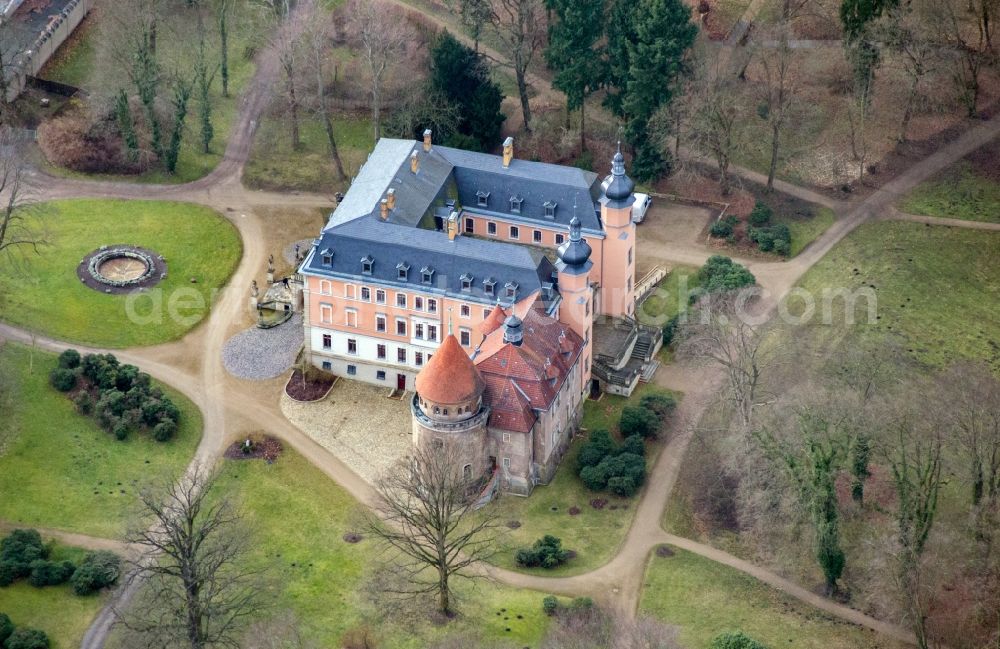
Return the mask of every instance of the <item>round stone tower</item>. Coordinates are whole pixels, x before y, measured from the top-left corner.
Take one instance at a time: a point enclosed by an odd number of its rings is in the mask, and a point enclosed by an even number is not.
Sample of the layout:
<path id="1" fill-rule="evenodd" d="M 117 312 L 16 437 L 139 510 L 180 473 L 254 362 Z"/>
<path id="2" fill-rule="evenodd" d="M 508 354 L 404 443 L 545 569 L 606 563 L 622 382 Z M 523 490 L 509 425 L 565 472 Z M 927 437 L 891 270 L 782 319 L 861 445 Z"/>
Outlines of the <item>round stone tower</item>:
<path id="1" fill-rule="evenodd" d="M 416 392 L 411 403 L 414 445 L 420 448 L 443 448 L 453 455 L 457 470 L 461 470 L 466 478 L 475 479 L 485 476 L 489 468 L 487 425 L 490 409 L 483 404 L 484 383 L 472 361 L 453 334 L 449 333 L 437 351 L 416 377 Z"/>

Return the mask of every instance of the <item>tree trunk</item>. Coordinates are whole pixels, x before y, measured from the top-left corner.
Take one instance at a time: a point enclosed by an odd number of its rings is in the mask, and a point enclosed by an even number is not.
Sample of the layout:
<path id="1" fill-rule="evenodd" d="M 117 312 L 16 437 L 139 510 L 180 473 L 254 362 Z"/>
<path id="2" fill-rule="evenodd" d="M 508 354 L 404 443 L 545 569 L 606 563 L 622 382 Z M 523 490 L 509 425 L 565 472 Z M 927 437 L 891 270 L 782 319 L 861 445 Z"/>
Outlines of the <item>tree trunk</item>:
<path id="1" fill-rule="evenodd" d="M 524 128 L 527 133 L 531 133 L 530 120 L 531 122 L 531 113 L 528 95 L 526 77 L 526 70 L 519 64 L 516 69 L 516 78 L 524 123 Z"/>
<path id="2" fill-rule="evenodd" d="M 439 568 L 439 608 L 440 612 L 446 615 L 450 613 L 450 594 L 449 589 L 447 568 L 444 565 Z"/>
<path id="3" fill-rule="evenodd" d="M 328 109 L 324 108 L 323 116 L 324 126 L 327 136 L 330 153 L 336 169 L 339 180 L 346 180 L 347 176 L 340 157 L 337 145 L 332 121 Z"/>
<path id="4" fill-rule="evenodd" d="M 912 118 L 913 104 L 915 100 L 919 79 L 918 73 L 911 74 L 911 80 L 905 104 L 898 140 L 899 143 L 905 143 L 907 139 L 908 126 Z"/>
<path id="5" fill-rule="evenodd" d="M 226 13 L 226 7 L 224 6 L 220 9 L 219 20 L 220 52 L 220 70 L 222 86 L 222 96 L 228 98 L 229 96 L 229 76 L 228 53 L 228 29 Z"/>
<path id="6" fill-rule="evenodd" d="M 780 141 L 780 123 L 777 119 L 772 122 L 772 130 L 771 153 L 766 189 L 767 193 L 773 191 L 777 165 L 778 161 L 778 156 Z"/>
<path id="7" fill-rule="evenodd" d="M 301 147 L 299 120 L 299 116 L 298 112 L 299 108 L 294 80 L 290 72 L 288 79 L 288 93 L 291 127 L 291 137 L 292 149 L 298 151 Z"/>
<path id="8" fill-rule="evenodd" d="M 585 106 L 586 100 L 585 99 L 581 102 L 580 111 L 580 127 L 581 149 L 581 153 L 587 151 L 586 129 L 585 116 Z"/>

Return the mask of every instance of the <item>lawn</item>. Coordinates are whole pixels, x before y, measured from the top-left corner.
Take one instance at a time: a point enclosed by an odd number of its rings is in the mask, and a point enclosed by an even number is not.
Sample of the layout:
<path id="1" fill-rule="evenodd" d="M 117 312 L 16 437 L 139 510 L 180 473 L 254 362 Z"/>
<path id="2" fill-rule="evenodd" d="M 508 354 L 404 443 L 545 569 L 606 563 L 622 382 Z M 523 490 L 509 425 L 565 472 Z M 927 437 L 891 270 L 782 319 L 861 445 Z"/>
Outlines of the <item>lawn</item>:
<path id="1" fill-rule="evenodd" d="M 84 597 L 76 596 L 68 583 L 60 586 L 39 588 L 33 587 L 24 579 L 13 585 L 0 589 L 0 612 L 6 613 L 17 627 L 40 629 L 47 634 L 51 642 L 51 649 L 74 649 L 78 647 L 86 630 L 107 599 L 106 595 L 100 594 Z M 67 560 L 78 561 L 86 554 L 86 550 L 55 544 L 52 548 L 51 559 L 57 561 Z"/>
<path id="2" fill-rule="evenodd" d="M 117 538 L 123 534 L 136 505 L 136 489 L 152 478 L 179 476 L 192 456 L 201 436 L 202 419 L 199 409 L 186 398 L 167 388 L 163 388 L 183 413 L 176 437 L 168 443 L 159 443 L 144 435 L 133 435 L 125 442 L 118 441 L 89 418 L 79 415 L 69 397 L 49 387 L 48 374 L 56 364 L 55 356 L 7 341 L 0 350 L 0 376 L 13 390 L 7 428 L 0 429 L 0 495 L 0 518 L 15 525 L 47 527 L 108 538 Z"/>
<path id="3" fill-rule="evenodd" d="M 49 170 L 60 175 L 85 178 L 90 177 L 148 183 L 185 183 L 201 178 L 214 170 L 222 158 L 240 106 L 243 92 L 253 77 L 256 65 L 243 54 L 253 51 L 261 37 L 253 29 L 236 21 L 230 25 L 229 48 L 229 97 L 223 97 L 220 77 L 216 74 L 211 90 L 212 118 L 215 136 L 210 153 L 204 153 L 199 140 L 198 103 L 194 97 L 190 100 L 185 132 L 175 174 L 155 169 L 140 175 L 124 175 L 84 174 L 50 165 Z M 101 73 L 96 68 L 100 58 L 97 45 L 102 36 L 101 21 L 106 20 L 103 7 L 98 6 L 90 14 L 78 33 L 65 44 L 42 72 L 44 78 L 92 90 L 96 90 L 94 75 Z M 175 65 L 185 69 L 192 69 L 197 49 L 195 40 L 174 37 L 160 39 L 160 62 L 167 67 Z M 195 29 L 193 11 L 179 11 L 171 14 L 171 19 L 177 22 L 164 31 L 168 33 L 193 34 Z M 171 97 L 170 90 L 165 83 L 160 92 L 165 102 Z M 210 44 L 208 57 L 218 57 Z M 210 43 L 217 38 L 216 33 L 210 33 Z M 98 83 L 108 84 L 108 79 L 101 78 Z M 165 142 L 169 135 L 165 130 Z M 136 93 L 131 86 L 129 92 Z"/>
<path id="4" fill-rule="evenodd" d="M 807 246 L 826 231 L 835 222 L 835 214 L 831 209 L 824 207 L 818 207 L 810 218 L 801 218 L 784 214 L 776 214 L 775 223 L 784 223 L 790 228 L 792 240 L 789 257 L 795 257 Z"/>
<path id="5" fill-rule="evenodd" d="M 243 181 L 250 188 L 280 191 L 294 190 L 332 193 L 336 191 L 346 192 L 350 181 L 338 181 L 335 176 L 334 166 L 330 158 L 326 131 L 318 119 L 304 119 L 300 129 L 301 149 L 292 149 L 287 121 L 278 116 L 268 116 L 261 119 L 250 157 L 244 169 Z M 365 117 L 343 114 L 334 120 L 334 131 L 340 156 L 348 177 L 353 179 L 373 148 L 373 133 L 370 120 Z"/>
<path id="6" fill-rule="evenodd" d="M 844 288 L 850 290 L 868 288 L 877 296 L 877 320 L 868 324 L 866 299 L 857 300 L 855 329 L 877 339 L 887 336 L 894 337 L 917 359 L 934 366 L 942 366 L 961 359 L 983 359 L 1000 372 L 1000 279 L 996 272 L 996 262 L 1000 255 L 1000 233 L 900 222 L 886 221 L 863 225 L 848 236 L 801 279 L 800 285 L 814 295 L 820 306 L 824 290 Z M 818 305 L 814 327 L 824 327 L 834 333 L 844 328 L 844 299 L 834 301 L 832 327 L 819 324 L 823 309 Z M 794 314 L 802 310 L 793 304 L 789 311 Z"/>
<path id="7" fill-rule="evenodd" d="M 722 632 L 740 629 L 771 648 L 790 647 L 797 649 L 901 649 L 901 645 L 864 629 L 835 620 L 781 593 L 742 573 L 685 551 L 673 548 L 675 556 L 665 558 L 653 556 L 647 568 L 640 606 L 641 610 L 680 628 L 680 641 L 690 649 L 708 649 L 711 639 Z"/>
<path id="8" fill-rule="evenodd" d="M 216 488 L 241 500 L 258 541 L 249 560 L 255 565 L 269 566 L 283 582 L 276 597 L 269 598 L 277 611 L 292 611 L 300 622 L 304 638 L 321 647 L 338 647 L 345 631 L 363 623 L 375 629 L 379 639 L 378 646 L 418 649 L 447 633 L 470 633 L 480 636 L 512 639 L 519 646 L 537 646 L 548 622 L 540 605 L 544 594 L 458 580 L 458 618 L 444 627 L 432 623 L 427 615 L 415 614 L 404 619 L 377 609 L 361 592 L 369 563 L 380 551 L 370 538 L 353 545 L 342 540 L 345 533 L 359 530 L 358 505 L 349 495 L 297 453 L 287 449 L 272 466 L 259 461 L 227 461 Z"/>
<path id="9" fill-rule="evenodd" d="M 967 161 L 961 162 L 919 185 L 899 202 L 899 208 L 903 211 L 911 214 L 985 222 L 1000 223 L 1000 185 L 996 180 L 985 177 L 977 172 L 973 164 Z"/>
<path id="10" fill-rule="evenodd" d="M 242 243 L 234 226 L 208 208 L 183 203 L 87 199 L 45 203 L 38 207 L 41 226 L 48 232 L 51 244 L 40 249 L 40 255 L 27 254 L 22 264 L 8 259 L 0 259 L 0 295 L 3 320 L 62 340 L 114 348 L 155 344 L 179 338 L 207 316 L 216 291 L 224 286 L 242 256 Z M 140 297 L 104 294 L 84 286 L 76 276 L 76 267 L 85 256 L 101 246 L 121 243 L 144 246 L 166 258 L 169 276 Z"/>
<path id="11" fill-rule="evenodd" d="M 506 496 L 498 500 L 498 515 L 503 522 L 518 521 L 521 527 L 507 531 L 501 541 L 501 551 L 492 561 L 498 565 L 509 569 L 547 576 L 566 576 L 588 572 L 602 565 L 611 559 L 619 547 L 632 522 L 637 498 L 619 498 L 606 493 L 592 492 L 585 487 L 576 474 L 576 457 L 585 438 L 584 434 L 575 440 L 560 464 L 555 477 L 550 484 L 537 486 L 530 497 Z M 631 399 L 606 394 L 600 401 L 585 401 L 581 427 L 588 430 L 609 429 L 620 442 L 621 437 L 616 428 L 623 405 L 636 403 L 644 394 L 662 390 L 649 384 L 641 384 Z M 517 566 L 513 556 L 517 548 L 528 546 L 547 533 L 560 537 L 565 548 L 576 552 L 577 556 L 556 569 L 525 569 Z M 647 444 L 647 469 L 652 467 L 660 448 L 659 443 Z M 589 504 L 597 497 L 609 501 L 602 509 L 596 509 Z M 571 506 L 581 510 L 576 516 L 569 513 Z"/>

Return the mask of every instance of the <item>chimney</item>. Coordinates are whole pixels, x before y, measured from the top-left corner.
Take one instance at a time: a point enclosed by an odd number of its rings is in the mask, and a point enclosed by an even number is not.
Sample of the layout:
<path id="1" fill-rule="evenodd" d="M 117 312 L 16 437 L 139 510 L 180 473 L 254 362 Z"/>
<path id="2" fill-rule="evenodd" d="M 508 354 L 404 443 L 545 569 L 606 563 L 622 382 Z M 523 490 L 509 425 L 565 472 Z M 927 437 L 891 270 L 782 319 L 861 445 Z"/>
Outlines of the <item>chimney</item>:
<path id="1" fill-rule="evenodd" d="M 507 137 L 503 143 L 503 167 L 508 169 L 514 157 L 514 141 L 513 137 Z"/>
<path id="2" fill-rule="evenodd" d="M 432 129 L 425 129 L 423 133 L 423 150 L 428 153 L 432 147 Z"/>
<path id="3" fill-rule="evenodd" d="M 412 174 L 417 174 L 419 170 L 419 160 L 417 151 L 412 151 L 410 158 L 410 164 Z"/>
<path id="4" fill-rule="evenodd" d="M 457 211 L 452 211 L 448 218 L 447 229 L 449 240 L 454 241 L 459 235 L 459 215 Z"/>
<path id="5" fill-rule="evenodd" d="M 386 196 L 387 206 L 388 210 L 394 210 L 395 208 L 396 197 L 395 196 L 395 188 L 388 188 Z"/>
<path id="6" fill-rule="evenodd" d="M 387 219 L 389 215 L 389 208 L 387 199 L 382 199 L 380 202 L 380 213 L 383 220 Z"/>

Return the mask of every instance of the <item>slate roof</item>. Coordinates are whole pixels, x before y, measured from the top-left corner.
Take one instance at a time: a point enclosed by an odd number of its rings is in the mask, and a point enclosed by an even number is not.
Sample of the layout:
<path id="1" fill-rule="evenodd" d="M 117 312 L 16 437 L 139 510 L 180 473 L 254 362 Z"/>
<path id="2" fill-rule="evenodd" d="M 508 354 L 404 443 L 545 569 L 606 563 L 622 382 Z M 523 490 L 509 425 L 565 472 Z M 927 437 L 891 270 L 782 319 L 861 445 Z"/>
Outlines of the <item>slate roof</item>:
<path id="1" fill-rule="evenodd" d="M 548 411 L 583 349 L 583 340 L 567 326 L 548 316 L 537 308 L 529 308 L 523 317 L 523 340 L 521 346 L 504 342 L 504 331 L 502 327 L 493 331 L 479 347 L 473 360 L 486 385 L 484 398 L 491 408 L 490 427 L 520 432 L 529 432 L 537 419 L 535 411 Z"/>
<path id="2" fill-rule="evenodd" d="M 505 286 L 509 281 L 517 285 L 515 300 L 520 300 L 541 290 L 544 283 L 551 283 L 555 268 L 542 251 L 531 247 L 459 236 L 452 242 L 443 233 L 408 226 L 372 217 L 351 220 L 325 229 L 302 265 L 302 272 L 323 276 L 348 278 L 357 281 L 364 281 L 361 259 L 369 257 L 373 260 L 371 280 L 380 284 L 420 290 L 424 292 L 447 294 L 463 299 L 493 304 L 504 298 Z M 407 281 L 398 279 L 397 263 L 410 266 Z M 431 285 L 422 284 L 422 271 L 425 267 L 434 271 Z M 472 275 L 472 291 L 462 291 L 462 275 Z M 488 295 L 483 287 L 486 279 L 495 280 L 494 295 Z M 323 264 L 324 251 L 333 252 L 330 266 Z"/>

